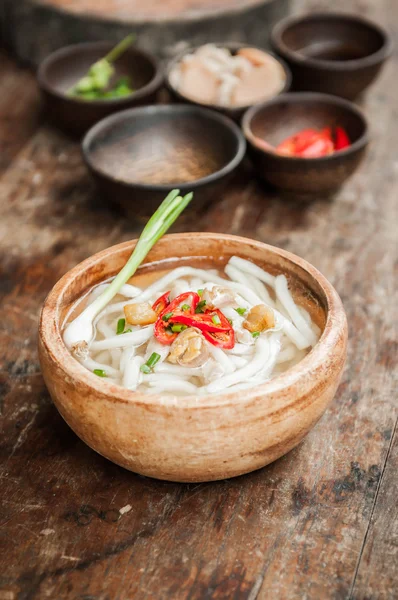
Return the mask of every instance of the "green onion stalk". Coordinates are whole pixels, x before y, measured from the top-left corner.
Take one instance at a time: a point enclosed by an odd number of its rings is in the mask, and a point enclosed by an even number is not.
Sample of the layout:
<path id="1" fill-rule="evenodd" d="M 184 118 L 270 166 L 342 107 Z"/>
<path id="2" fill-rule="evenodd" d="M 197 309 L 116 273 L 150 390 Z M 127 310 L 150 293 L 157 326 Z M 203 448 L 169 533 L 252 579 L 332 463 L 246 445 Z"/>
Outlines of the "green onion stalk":
<path id="1" fill-rule="evenodd" d="M 171 191 L 148 221 L 130 257 L 125 265 L 108 287 L 65 328 L 63 338 L 67 348 L 72 349 L 82 342 L 90 344 L 94 336 L 94 320 L 120 290 L 123 285 L 132 277 L 153 246 L 166 232 L 193 198 L 193 192 L 181 197 L 178 189 Z"/>
<path id="2" fill-rule="evenodd" d="M 130 34 L 115 46 L 108 54 L 91 65 L 87 73 L 69 90 L 69 94 L 73 96 L 81 96 L 87 99 L 94 98 L 106 89 L 115 70 L 113 63 L 122 56 L 135 40 L 135 34 Z M 121 95 L 132 91 L 123 77 L 119 82 L 121 88 L 120 91 Z"/>

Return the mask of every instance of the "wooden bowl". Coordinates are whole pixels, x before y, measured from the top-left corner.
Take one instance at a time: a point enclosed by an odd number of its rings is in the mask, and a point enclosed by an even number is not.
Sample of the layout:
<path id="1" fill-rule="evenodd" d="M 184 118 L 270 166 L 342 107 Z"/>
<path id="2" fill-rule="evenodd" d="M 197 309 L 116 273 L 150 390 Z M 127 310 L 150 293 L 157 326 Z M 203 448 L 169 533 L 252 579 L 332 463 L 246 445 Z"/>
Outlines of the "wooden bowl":
<path id="1" fill-rule="evenodd" d="M 392 43 L 389 35 L 382 27 L 362 17 L 354 15 L 334 13 L 312 13 L 307 15 L 285 19 L 274 27 L 271 37 L 272 47 L 288 64 L 292 72 L 294 89 L 324 92 L 350 99 L 354 99 L 373 82 L 392 50 Z"/>
<path id="2" fill-rule="evenodd" d="M 87 71 L 92 64 L 105 55 L 116 45 L 110 42 L 92 42 L 73 45 L 63 48 L 49 55 L 41 64 L 38 71 L 38 82 L 43 94 L 49 115 L 62 129 L 73 135 L 80 135 L 87 131 L 93 124 L 110 114 L 123 109 L 144 104 L 149 104 L 156 100 L 157 93 L 163 82 L 163 76 L 157 60 L 151 55 L 132 45 L 115 63 L 116 77 L 126 76 L 130 78 L 132 87 L 137 91 L 129 95 L 121 98 L 98 100 L 85 100 L 69 96 L 67 92 Z"/>
<path id="3" fill-rule="evenodd" d="M 178 188 L 183 192 L 194 191 L 194 200 L 189 209 L 195 210 L 219 192 L 229 177 L 243 159 L 246 148 L 245 139 L 238 126 L 229 119 L 213 111 L 189 105 L 156 105 L 124 111 L 106 118 L 91 129 L 84 138 L 82 147 L 85 160 L 100 189 L 110 201 L 115 202 L 134 215 L 151 215 L 171 189 Z"/>
<path id="4" fill-rule="evenodd" d="M 282 456 L 298 444 L 319 419 L 334 396 L 342 374 L 346 356 L 347 330 L 346 316 L 340 299 L 333 287 L 313 266 L 293 254 L 250 239 L 217 233 L 188 233 L 164 236 L 150 252 L 142 269 L 171 268 L 182 261 L 195 265 L 222 267 L 233 254 L 245 257 L 275 274 L 285 273 L 296 301 L 307 309 L 323 331 L 319 342 L 299 364 L 272 380 L 249 390 L 206 396 L 149 395 L 124 389 L 89 372 L 72 357 L 62 341 L 61 326 L 71 305 L 93 286 L 116 274 L 125 263 L 137 241 L 130 241 L 107 249 L 89 258 L 72 269 L 58 282 L 49 294 L 42 310 L 39 329 L 39 354 L 43 376 L 52 398 L 62 416 L 79 437 L 97 452 L 119 465 L 140 474 L 166 480 L 188 482 L 210 481 L 236 476 L 258 469 Z"/>
<path id="5" fill-rule="evenodd" d="M 286 94 L 266 103 L 252 108 L 244 115 L 242 126 L 248 143 L 249 153 L 258 175 L 276 187 L 301 194 L 328 193 L 336 191 L 356 169 L 362 160 L 368 140 L 367 125 L 364 115 L 351 103 L 333 96 L 323 94 L 299 92 Z M 314 159 L 284 156 L 258 147 L 255 142 L 255 135 L 275 147 L 288 137 L 307 127 L 320 128 L 341 125 L 347 132 L 352 143 L 348 148 L 324 157 Z"/>
<path id="6" fill-rule="evenodd" d="M 252 104 L 245 106 L 233 107 L 229 108 L 222 105 L 212 104 L 203 104 L 179 92 L 173 85 L 170 80 L 170 74 L 174 67 L 179 64 L 183 57 L 197 50 L 202 45 L 198 45 L 185 50 L 171 60 L 166 67 L 165 78 L 165 84 L 172 97 L 175 101 L 207 107 L 226 115 L 238 122 L 244 113 Z M 241 48 L 254 48 L 272 56 L 281 66 L 285 74 L 285 84 L 279 93 L 281 94 L 288 91 L 291 84 L 291 74 L 289 69 L 285 62 L 280 58 L 267 50 L 249 43 L 228 42 L 214 44 L 218 47 L 227 48 L 234 54 Z M 259 103 L 265 100 L 263 98 Z"/>

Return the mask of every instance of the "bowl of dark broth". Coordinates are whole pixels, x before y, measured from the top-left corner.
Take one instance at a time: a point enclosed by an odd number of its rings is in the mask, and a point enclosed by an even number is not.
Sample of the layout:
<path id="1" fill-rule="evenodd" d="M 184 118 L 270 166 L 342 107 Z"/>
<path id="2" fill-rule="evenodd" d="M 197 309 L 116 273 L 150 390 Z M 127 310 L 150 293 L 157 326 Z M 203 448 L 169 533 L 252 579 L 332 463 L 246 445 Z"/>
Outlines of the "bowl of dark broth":
<path id="1" fill-rule="evenodd" d="M 193 209 L 213 198 L 243 159 L 245 152 L 245 139 L 238 126 L 226 117 L 210 110 L 194 106 L 176 105 L 158 105 L 127 110 L 111 116 L 98 123 L 87 133 L 82 145 L 85 160 L 101 191 L 108 199 L 120 205 L 129 212 L 139 215 L 150 215 L 171 189 L 178 188 L 183 192 L 194 191 Z"/>
<path id="2" fill-rule="evenodd" d="M 272 33 L 272 47 L 288 64 L 293 74 L 293 88 L 297 90 L 316 91 L 328 93 L 353 100 L 373 82 L 391 52 L 392 46 L 389 34 L 379 25 L 356 15 L 333 13 L 315 13 L 284 20 L 275 27 Z"/>

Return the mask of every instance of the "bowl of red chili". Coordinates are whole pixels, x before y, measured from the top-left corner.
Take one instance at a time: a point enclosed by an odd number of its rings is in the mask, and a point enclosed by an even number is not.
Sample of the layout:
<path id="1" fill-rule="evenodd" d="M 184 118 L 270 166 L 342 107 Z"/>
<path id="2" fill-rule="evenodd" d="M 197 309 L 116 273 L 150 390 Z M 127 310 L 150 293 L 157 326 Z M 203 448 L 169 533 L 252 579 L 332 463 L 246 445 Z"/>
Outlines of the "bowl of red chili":
<path id="1" fill-rule="evenodd" d="M 309 194 L 335 191 L 355 172 L 363 157 L 368 141 L 368 131 L 366 119 L 359 109 L 348 101 L 325 94 L 300 92 L 283 95 L 250 109 L 245 114 L 241 124 L 248 143 L 249 154 L 258 175 L 276 187 L 294 192 Z"/>

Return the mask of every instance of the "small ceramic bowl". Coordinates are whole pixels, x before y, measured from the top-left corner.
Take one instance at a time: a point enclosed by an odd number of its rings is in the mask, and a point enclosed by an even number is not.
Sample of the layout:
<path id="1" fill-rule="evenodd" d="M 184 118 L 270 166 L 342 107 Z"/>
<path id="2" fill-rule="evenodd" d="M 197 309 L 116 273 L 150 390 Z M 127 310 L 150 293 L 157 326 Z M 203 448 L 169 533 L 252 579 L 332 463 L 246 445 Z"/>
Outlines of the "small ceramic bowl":
<path id="1" fill-rule="evenodd" d="M 165 84 L 173 99 L 179 102 L 188 103 L 200 106 L 205 106 L 226 115 L 235 120 L 239 120 L 245 112 L 252 104 L 245 106 L 233 107 L 229 108 L 222 105 L 212 104 L 203 104 L 179 92 L 173 85 L 170 78 L 170 74 L 174 69 L 186 55 L 195 51 L 202 46 L 197 46 L 185 50 L 170 61 L 166 67 L 165 80 Z M 279 94 L 289 91 L 291 83 L 291 73 L 285 62 L 281 59 L 265 49 L 251 44 L 234 42 L 216 43 L 216 47 L 226 48 L 230 50 L 233 55 L 240 49 L 249 47 L 256 49 L 270 55 L 280 64 L 285 76 L 285 83 Z M 263 102 L 265 98 L 258 101 Z"/>
<path id="2" fill-rule="evenodd" d="M 337 190 L 352 173 L 356 170 L 362 159 L 368 142 L 367 124 L 364 116 L 352 103 L 336 97 L 323 94 L 299 92 L 280 96 L 269 102 L 254 107 L 245 113 L 242 123 L 242 127 L 248 142 L 249 154 L 258 175 L 276 187 L 301 194 L 329 193 Z M 257 146 L 255 138 L 258 137 L 275 147 L 285 139 L 306 128 L 322 129 L 331 126 L 342 126 L 348 134 L 351 144 L 348 148 L 320 158 L 304 158 L 284 156 Z"/>
<path id="3" fill-rule="evenodd" d="M 346 356 L 347 330 L 346 316 L 339 296 L 329 282 L 310 264 L 290 253 L 254 240 L 216 233 L 188 233 L 164 236 L 152 249 L 140 270 L 170 268 L 180 263 L 222 268 L 233 254 L 250 260 L 274 274 L 285 273 L 296 302 L 305 307 L 322 330 L 319 342 L 300 363 L 276 378 L 247 390 L 207 396 L 151 395 L 130 391 L 96 376 L 75 360 L 64 345 L 61 333 L 62 324 L 72 304 L 93 286 L 115 275 L 125 263 L 136 243 L 132 241 L 114 246 L 89 258 L 72 269 L 57 283 L 46 299 L 41 315 L 39 330 L 39 354 L 43 376 L 52 398 L 62 416 L 79 437 L 97 452 L 119 465 L 140 474 L 165 480 L 191 482 L 218 480 L 243 474 L 258 469 L 282 456 L 298 444 L 319 419 L 336 392 L 342 373 Z"/>
<path id="4" fill-rule="evenodd" d="M 73 135 L 80 135 L 87 131 L 93 124 L 110 114 L 123 109 L 144 104 L 149 104 L 156 100 L 157 93 L 163 83 L 163 77 L 159 64 L 153 56 L 133 45 L 115 62 L 116 78 L 127 76 L 131 79 L 131 86 L 137 91 L 127 96 L 113 99 L 95 100 L 85 100 L 70 96 L 67 92 L 87 71 L 92 64 L 107 54 L 116 45 L 111 42 L 90 42 L 68 46 L 56 51 L 48 56 L 41 64 L 38 71 L 38 81 L 51 119 L 67 132 Z"/>
<path id="5" fill-rule="evenodd" d="M 350 99 L 354 99 L 373 82 L 392 50 L 391 37 L 382 27 L 362 17 L 356 15 L 333 13 L 312 13 L 307 15 L 285 19 L 274 27 L 271 37 L 273 50 L 286 61 L 292 72 L 294 90 L 304 90 L 324 92 Z"/>
<path id="6" fill-rule="evenodd" d="M 134 215 L 151 215 L 171 189 L 178 188 L 183 192 L 194 191 L 194 199 L 189 210 L 195 210 L 219 192 L 229 177 L 243 159 L 246 147 L 245 139 L 239 127 L 228 118 L 213 111 L 195 106 L 181 105 L 156 105 L 123 111 L 101 121 L 88 132 L 83 141 L 82 148 L 86 163 L 101 190 L 110 201 L 115 202 Z"/>

